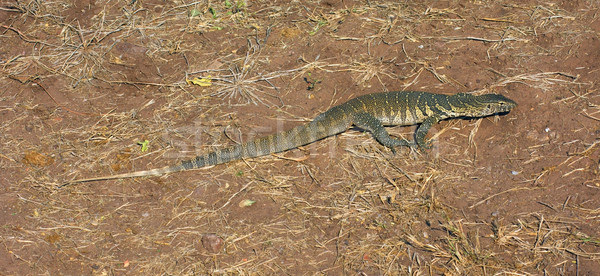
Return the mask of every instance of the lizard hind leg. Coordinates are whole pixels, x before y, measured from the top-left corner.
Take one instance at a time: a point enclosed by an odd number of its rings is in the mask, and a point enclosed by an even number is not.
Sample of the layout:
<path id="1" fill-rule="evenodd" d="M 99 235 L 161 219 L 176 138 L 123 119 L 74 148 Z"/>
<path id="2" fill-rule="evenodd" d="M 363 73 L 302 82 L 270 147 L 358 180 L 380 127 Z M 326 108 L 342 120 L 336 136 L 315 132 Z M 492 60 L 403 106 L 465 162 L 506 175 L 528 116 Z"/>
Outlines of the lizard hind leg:
<path id="1" fill-rule="evenodd" d="M 376 140 L 383 145 L 391 149 L 395 153 L 394 147 L 401 146 L 405 146 L 412 147 L 416 144 L 405 139 L 400 139 L 392 138 L 387 131 L 383 126 L 380 120 L 368 113 L 358 113 L 353 116 L 352 121 L 354 125 L 363 129 L 370 131 Z"/>

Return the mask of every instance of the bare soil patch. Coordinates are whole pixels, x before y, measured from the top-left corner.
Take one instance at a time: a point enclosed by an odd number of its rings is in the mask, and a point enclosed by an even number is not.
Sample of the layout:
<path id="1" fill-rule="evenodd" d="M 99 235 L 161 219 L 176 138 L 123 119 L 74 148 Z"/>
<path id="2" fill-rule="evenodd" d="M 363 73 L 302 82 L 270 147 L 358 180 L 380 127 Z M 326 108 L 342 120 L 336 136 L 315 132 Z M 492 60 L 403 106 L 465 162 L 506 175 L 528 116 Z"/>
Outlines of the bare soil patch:
<path id="1" fill-rule="evenodd" d="M 413 4 L 390 1 L 40 1 L 10 1 L 0 4 L 0 226 L 0 273 L 9 275 L 58 274 L 172 274 L 493 275 L 600 275 L 600 94 L 597 86 L 600 79 L 600 2 L 591 1 L 422 1 Z M 504 94 L 520 105 L 507 115 L 475 120 L 447 120 L 434 127 L 428 138 L 434 139 L 434 148 L 424 154 L 401 148 L 394 154 L 357 129 L 275 156 L 238 161 L 209 168 L 164 176 L 80 184 L 56 189 L 67 180 L 162 167 L 215 149 L 305 123 L 321 112 L 358 95 L 395 90 L 414 90 L 451 94 L 461 92 Z M 414 127 L 391 127 L 392 134 L 411 138 Z"/>

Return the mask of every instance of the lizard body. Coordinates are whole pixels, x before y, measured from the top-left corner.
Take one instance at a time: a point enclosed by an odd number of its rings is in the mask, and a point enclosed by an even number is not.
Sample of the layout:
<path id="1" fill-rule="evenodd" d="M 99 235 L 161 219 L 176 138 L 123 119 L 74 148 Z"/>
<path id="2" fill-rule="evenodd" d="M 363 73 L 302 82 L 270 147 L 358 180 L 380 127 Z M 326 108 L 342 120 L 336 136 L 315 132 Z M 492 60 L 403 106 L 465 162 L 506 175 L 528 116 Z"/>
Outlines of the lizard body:
<path id="1" fill-rule="evenodd" d="M 463 93 L 452 95 L 405 91 L 401 92 L 377 93 L 360 96 L 332 108 L 319 115 L 311 122 L 285 131 L 276 133 L 244 143 L 221 149 L 184 161 L 179 164 L 156 169 L 92 178 L 75 180 L 62 184 L 61 187 L 69 184 L 94 181 L 158 175 L 216 165 L 244 158 L 251 158 L 289 150 L 345 131 L 353 125 L 371 132 L 376 140 L 383 145 L 392 149 L 397 146 L 417 146 L 421 148 L 429 148 L 429 144 L 425 142 L 425 137 L 430 128 L 441 120 L 461 117 L 474 118 L 509 112 L 517 103 L 501 95 L 495 94 L 486 94 L 477 96 Z M 385 129 L 383 125 L 397 125 L 404 126 L 420 124 L 415 133 L 414 142 L 392 138 Z"/>

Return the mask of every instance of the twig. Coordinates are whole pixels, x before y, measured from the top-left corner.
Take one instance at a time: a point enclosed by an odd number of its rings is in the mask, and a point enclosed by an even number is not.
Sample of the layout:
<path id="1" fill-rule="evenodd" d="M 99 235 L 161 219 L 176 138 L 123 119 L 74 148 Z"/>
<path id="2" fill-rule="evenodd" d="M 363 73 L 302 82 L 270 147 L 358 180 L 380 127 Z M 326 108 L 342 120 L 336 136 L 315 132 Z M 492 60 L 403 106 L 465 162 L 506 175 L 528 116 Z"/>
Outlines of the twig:
<path id="1" fill-rule="evenodd" d="M 516 41 L 523 41 L 525 40 L 511 37 L 500 39 L 491 39 L 475 37 L 442 37 L 443 40 L 469 40 L 485 42 L 487 43 L 492 42 L 497 42 Z"/>
<path id="2" fill-rule="evenodd" d="M 495 197 L 506 193 L 523 190 L 533 190 L 536 188 L 522 187 L 515 187 L 517 188 L 512 188 L 501 192 L 490 196 L 468 207 L 471 209 L 479 205 L 484 203 L 489 200 Z"/>
<path id="3" fill-rule="evenodd" d="M 59 46 L 39 40 L 31 39 L 24 34 L 19 30 L 13 27 L 5 25 L 0 25 L 0 27 L 10 30 L 18 34 L 20 38 L 29 43 L 37 43 L 48 46 L 58 47 Z"/>
<path id="4" fill-rule="evenodd" d="M 86 116 L 102 116 L 102 114 L 97 113 L 93 113 L 79 112 L 71 109 L 64 105 L 59 103 L 49 92 L 43 85 L 36 80 L 32 80 L 32 82 L 38 85 L 51 99 L 57 106 L 69 112 L 73 113 L 77 115 Z"/>
<path id="5" fill-rule="evenodd" d="M 247 188 L 252 184 L 255 182 L 251 181 L 250 181 L 237 192 L 232 195 L 227 201 L 224 205 L 214 211 L 218 211 L 229 205 L 234 197 L 235 197 Z"/>

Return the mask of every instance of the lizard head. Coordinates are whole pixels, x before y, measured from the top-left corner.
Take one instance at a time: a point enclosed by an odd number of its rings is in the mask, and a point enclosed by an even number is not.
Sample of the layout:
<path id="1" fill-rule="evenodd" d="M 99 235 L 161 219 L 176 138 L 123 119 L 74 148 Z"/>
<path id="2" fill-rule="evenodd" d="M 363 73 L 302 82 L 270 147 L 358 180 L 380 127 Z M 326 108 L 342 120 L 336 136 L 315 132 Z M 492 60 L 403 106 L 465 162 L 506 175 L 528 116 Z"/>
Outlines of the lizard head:
<path id="1" fill-rule="evenodd" d="M 470 117 L 483 117 L 508 112 L 517 105 L 514 101 L 502 95 L 496 94 L 486 94 L 477 96 L 475 95 L 461 93 L 457 94 L 458 100 L 464 104 L 462 110 L 458 112 L 463 116 Z"/>

